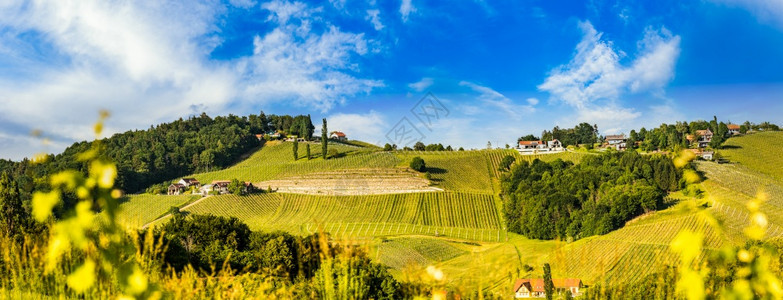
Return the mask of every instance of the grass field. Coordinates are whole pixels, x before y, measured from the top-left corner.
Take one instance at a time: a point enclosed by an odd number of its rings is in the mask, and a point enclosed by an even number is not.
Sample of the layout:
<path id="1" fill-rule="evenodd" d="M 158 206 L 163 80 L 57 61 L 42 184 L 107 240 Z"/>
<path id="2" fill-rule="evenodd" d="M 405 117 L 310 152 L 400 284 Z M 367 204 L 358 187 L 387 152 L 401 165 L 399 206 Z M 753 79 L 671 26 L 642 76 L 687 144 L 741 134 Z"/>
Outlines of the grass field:
<path id="1" fill-rule="evenodd" d="M 442 239 L 423 237 L 400 237 L 381 241 L 377 248 L 375 255 L 380 262 L 398 270 L 402 270 L 408 268 L 420 268 L 450 260 L 460 256 L 468 254 L 468 251 L 456 246 L 454 242 L 450 242 Z"/>
<path id="2" fill-rule="evenodd" d="M 167 213 L 172 206 L 180 207 L 201 197 L 198 195 L 178 195 L 174 196 L 141 194 L 142 195 L 128 195 L 121 201 L 120 210 L 118 217 L 119 221 L 127 226 L 134 228 L 139 227 L 160 217 Z"/>
<path id="3" fill-rule="evenodd" d="M 731 161 L 739 163 L 749 168 L 770 176 L 783 183 L 783 155 L 780 149 L 783 149 L 783 132 L 762 132 L 739 137 L 734 137 L 727 140 L 724 145 L 724 148 L 718 152 Z"/>

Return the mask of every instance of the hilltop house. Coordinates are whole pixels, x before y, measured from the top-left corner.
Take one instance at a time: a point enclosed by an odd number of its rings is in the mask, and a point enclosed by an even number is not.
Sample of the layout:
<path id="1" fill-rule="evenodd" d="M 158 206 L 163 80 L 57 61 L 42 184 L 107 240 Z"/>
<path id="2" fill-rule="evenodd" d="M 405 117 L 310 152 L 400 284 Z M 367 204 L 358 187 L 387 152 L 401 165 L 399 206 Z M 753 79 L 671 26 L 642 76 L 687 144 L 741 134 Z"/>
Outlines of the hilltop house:
<path id="1" fill-rule="evenodd" d="M 169 186 L 167 191 L 167 195 L 179 195 L 186 190 L 186 186 L 180 183 L 174 183 Z"/>
<path id="2" fill-rule="evenodd" d="M 329 138 L 332 139 L 340 141 L 344 141 L 347 140 L 345 133 L 338 131 L 333 131 L 332 133 L 331 131 Z"/>
<path id="3" fill-rule="evenodd" d="M 516 149 L 521 153 L 525 154 L 545 152 L 556 152 L 563 151 L 564 149 L 561 142 L 556 139 L 554 140 L 545 142 L 540 140 L 536 141 L 519 141 Z"/>
<path id="4" fill-rule="evenodd" d="M 609 135 L 605 136 L 605 141 L 608 145 L 609 146 L 614 148 L 617 150 L 622 150 L 626 148 L 626 141 L 627 139 L 624 134 L 619 134 L 621 135 Z"/>
<path id="5" fill-rule="evenodd" d="M 708 129 L 704 129 L 706 130 L 697 130 L 696 133 L 699 137 L 698 142 L 698 147 L 701 148 L 706 148 L 711 141 L 713 136 L 712 130 Z"/>
<path id="6" fill-rule="evenodd" d="M 740 125 L 734 124 L 728 124 L 727 126 L 729 134 L 733 135 L 737 135 L 740 134 Z"/>
<path id="7" fill-rule="evenodd" d="M 518 279 L 515 283 L 513 291 L 516 298 L 542 298 L 546 297 L 544 285 L 544 280 L 539 278 L 540 279 Z M 581 279 L 568 278 L 566 279 L 552 279 L 555 288 L 556 294 L 562 294 L 569 290 L 574 297 L 582 296 L 581 290 L 583 287 Z"/>
<path id="8" fill-rule="evenodd" d="M 549 149 L 563 150 L 562 149 L 562 144 L 559 140 L 555 139 L 551 141 L 546 142 Z"/>

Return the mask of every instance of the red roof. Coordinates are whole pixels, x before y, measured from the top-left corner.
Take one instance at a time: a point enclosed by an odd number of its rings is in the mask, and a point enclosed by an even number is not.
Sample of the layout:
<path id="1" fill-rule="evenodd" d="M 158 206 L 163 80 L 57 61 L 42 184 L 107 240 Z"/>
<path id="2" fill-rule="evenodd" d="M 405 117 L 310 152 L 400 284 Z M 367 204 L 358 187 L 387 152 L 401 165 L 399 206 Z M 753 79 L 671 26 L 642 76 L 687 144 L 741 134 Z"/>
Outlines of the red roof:
<path id="1" fill-rule="evenodd" d="M 331 133 L 334 134 L 338 136 L 339 137 L 344 137 L 346 136 L 345 133 L 337 131 Z"/>
<path id="2" fill-rule="evenodd" d="M 531 292 L 545 292 L 544 285 L 544 280 L 540 278 L 536 279 L 517 279 L 514 286 L 514 292 L 517 292 L 523 285 L 527 287 Z M 581 280 L 574 278 L 567 278 L 565 279 L 551 279 L 556 289 L 557 288 L 569 289 L 573 287 L 581 287 Z"/>
<path id="3" fill-rule="evenodd" d="M 727 127 L 730 130 L 740 130 L 740 125 L 734 124 L 728 124 Z"/>
<path id="4" fill-rule="evenodd" d="M 705 130 L 697 130 L 696 133 L 701 136 L 709 135 L 713 135 L 712 134 L 711 130 L 707 129 Z"/>
<path id="5" fill-rule="evenodd" d="M 543 142 L 539 140 L 540 141 L 519 141 L 519 145 L 536 145 L 543 144 Z"/>

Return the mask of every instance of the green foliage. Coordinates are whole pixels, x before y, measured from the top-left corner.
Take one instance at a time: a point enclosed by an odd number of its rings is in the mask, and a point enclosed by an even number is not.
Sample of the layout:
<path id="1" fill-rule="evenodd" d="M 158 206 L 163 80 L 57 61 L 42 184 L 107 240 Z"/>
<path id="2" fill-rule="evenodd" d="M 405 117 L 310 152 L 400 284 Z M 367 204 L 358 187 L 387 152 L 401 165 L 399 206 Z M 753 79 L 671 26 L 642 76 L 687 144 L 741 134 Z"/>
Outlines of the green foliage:
<path id="1" fill-rule="evenodd" d="M 544 141 L 548 141 L 556 139 L 560 141 L 564 147 L 566 146 L 584 144 L 591 145 L 596 142 L 598 142 L 598 130 L 597 125 L 591 125 L 588 123 L 581 123 L 572 129 L 562 129 L 557 126 L 551 131 L 544 131 L 541 137 Z"/>
<path id="2" fill-rule="evenodd" d="M 681 174 L 674 166 L 671 159 L 661 156 L 642 156 L 632 151 L 601 154 L 597 156 L 587 156 L 578 165 L 557 159 L 549 163 L 535 160 L 531 163 L 523 162 L 514 166 L 510 174 L 502 177 L 502 191 L 507 195 L 504 209 L 509 230 L 532 238 L 547 239 L 572 237 L 576 239 L 593 235 L 607 233 L 620 227 L 627 221 L 645 212 L 655 210 L 663 205 L 663 198 L 667 191 L 676 191 Z"/>
<path id="3" fill-rule="evenodd" d="M 426 164 L 422 158 L 417 156 L 412 159 L 409 165 L 411 169 L 415 170 L 419 172 L 425 172 L 427 169 Z"/>
<path id="4" fill-rule="evenodd" d="M 552 300 L 554 295 L 555 289 L 554 284 L 552 280 L 551 269 L 549 263 L 544 263 L 543 268 L 544 275 L 543 277 L 545 294 L 547 300 Z"/>
<path id="5" fill-rule="evenodd" d="M 311 150 L 309 142 L 307 145 L 306 143 L 306 154 L 307 160 L 310 160 L 311 158 Z"/>
<path id="6" fill-rule="evenodd" d="M 383 151 L 393 151 L 394 149 L 395 148 L 391 145 L 392 144 L 386 143 L 383 148 Z"/>
<path id="7" fill-rule="evenodd" d="M 249 192 L 247 188 L 243 182 L 238 180 L 239 179 L 233 178 L 230 182 L 227 188 L 229 192 L 235 195 L 241 196 L 246 194 Z"/>
<path id="8" fill-rule="evenodd" d="M 328 144 L 328 140 L 327 131 L 328 133 L 327 126 L 327 122 L 326 118 L 323 118 L 323 123 L 321 131 L 321 141 L 322 149 L 321 154 L 322 152 L 322 157 L 325 161 L 327 158 Z"/>
<path id="9" fill-rule="evenodd" d="M 528 134 L 528 135 L 518 138 L 518 141 L 537 141 L 541 140 L 541 139 L 537 137 L 532 134 Z"/>
<path id="10" fill-rule="evenodd" d="M 298 160 L 299 155 L 298 154 L 298 141 L 295 139 L 293 142 L 292 150 L 293 154 L 293 156 L 294 160 Z"/>
<path id="11" fill-rule="evenodd" d="M 420 141 L 419 141 L 414 144 L 413 150 L 418 151 L 425 151 L 426 149 L 426 148 L 425 144 Z"/>
<path id="12" fill-rule="evenodd" d="M 19 190 L 18 185 L 5 171 L 0 176 L 0 235 L 22 241 L 24 234 L 31 225 L 30 223 L 31 219 L 29 212 L 24 208 Z"/>
<path id="13" fill-rule="evenodd" d="M 515 156 L 507 155 L 502 158 L 499 168 L 502 170 L 509 170 L 511 166 L 516 160 Z"/>

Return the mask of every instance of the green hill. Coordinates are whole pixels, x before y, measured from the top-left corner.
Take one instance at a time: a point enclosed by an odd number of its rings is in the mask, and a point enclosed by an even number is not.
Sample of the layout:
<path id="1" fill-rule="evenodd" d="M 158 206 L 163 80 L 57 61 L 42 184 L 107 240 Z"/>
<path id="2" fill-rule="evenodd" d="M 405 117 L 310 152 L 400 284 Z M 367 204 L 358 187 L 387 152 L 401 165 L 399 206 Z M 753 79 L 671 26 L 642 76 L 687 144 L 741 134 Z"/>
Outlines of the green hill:
<path id="1" fill-rule="evenodd" d="M 753 170 L 763 173 L 783 182 L 783 132 L 771 131 L 773 132 L 762 132 L 728 139 L 719 153 L 732 162 L 737 162 Z"/>

